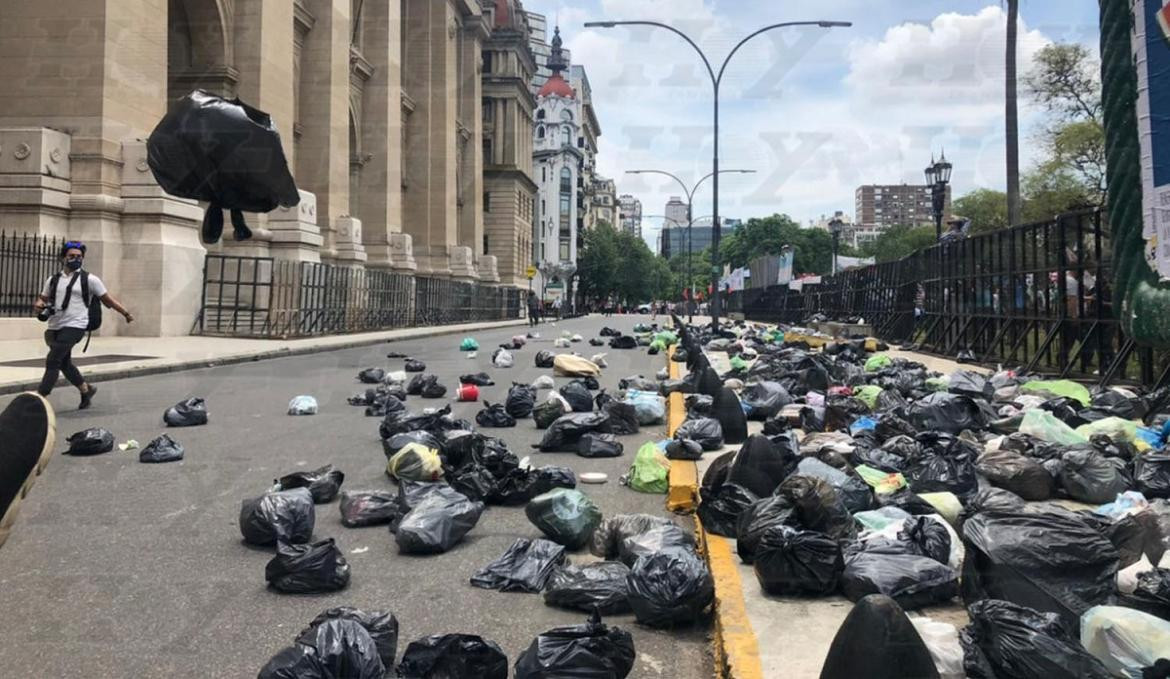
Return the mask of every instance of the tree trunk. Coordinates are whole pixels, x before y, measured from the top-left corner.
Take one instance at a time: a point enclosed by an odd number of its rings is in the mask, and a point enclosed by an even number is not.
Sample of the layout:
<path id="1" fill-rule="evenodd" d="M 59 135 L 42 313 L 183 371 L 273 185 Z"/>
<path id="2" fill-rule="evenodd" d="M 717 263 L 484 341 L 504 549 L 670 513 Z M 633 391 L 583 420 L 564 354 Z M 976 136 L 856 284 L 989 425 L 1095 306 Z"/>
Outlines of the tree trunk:
<path id="1" fill-rule="evenodd" d="M 1005 79 L 1005 100 L 1006 168 L 1008 219 L 1009 225 L 1014 226 L 1019 224 L 1021 219 L 1020 190 L 1018 108 L 1017 85 L 1017 54 L 1018 0 L 1007 0 L 1008 14 L 1006 32 Z"/>

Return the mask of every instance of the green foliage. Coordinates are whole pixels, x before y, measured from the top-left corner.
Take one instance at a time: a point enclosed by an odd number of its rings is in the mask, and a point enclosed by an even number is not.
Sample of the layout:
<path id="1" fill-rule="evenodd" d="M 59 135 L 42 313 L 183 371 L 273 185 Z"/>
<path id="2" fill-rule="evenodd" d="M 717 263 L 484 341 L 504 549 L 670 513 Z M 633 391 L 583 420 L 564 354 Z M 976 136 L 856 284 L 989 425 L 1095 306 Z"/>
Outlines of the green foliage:
<path id="1" fill-rule="evenodd" d="M 827 273 L 831 270 L 832 254 L 832 236 L 826 231 L 819 229 L 803 229 L 787 215 L 775 214 L 769 217 L 748 219 L 738 230 L 725 234 L 720 245 L 720 264 L 728 264 L 733 269 L 746 266 L 753 259 L 766 255 L 778 255 L 785 244 L 794 248 L 794 273 Z M 843 245 L 839 254 L 847 254 L 847 249 Z"/>
<path id="2" fill-rule="evenodd" d="M 888 228 L 879 235 L 877 239 L 864 245 L 861 249 L 863 256 L 872 256 L 879 262 L 895 261 L 934 244 L 936 230 L 934 226 L 915 226 L 901 225 Z M 1001 202 L 1001 206 L 1006 223 L 1006 202 Z M 1004 194 L 1000 193 L 1000 201 L 1004 200 Z"/>
<path id="3" fill-rule="evenodd" d="M 952 209 L 954 213 L 971 219 L 971 233 L 980 233 L 1002 229 L 1008 226 L 1008 219 L 1006 201 L 1006 193 L 989 189 L 977 189 L 953 201 Z"/>
<path id="4" fill-rule="evenodd" d="M 578 269 L 581 292 L 588 298 L 603 300 L 611 297 L 630 304 L 661 298 L 664 294 L 670 297 L 677 295 L 674 278 L 666 261 L 652 253 L 641 238 L 626 232 L 620 232 L 606 222 L 601 222 L 585 232 L 583 246 L 578 256 Z"/>

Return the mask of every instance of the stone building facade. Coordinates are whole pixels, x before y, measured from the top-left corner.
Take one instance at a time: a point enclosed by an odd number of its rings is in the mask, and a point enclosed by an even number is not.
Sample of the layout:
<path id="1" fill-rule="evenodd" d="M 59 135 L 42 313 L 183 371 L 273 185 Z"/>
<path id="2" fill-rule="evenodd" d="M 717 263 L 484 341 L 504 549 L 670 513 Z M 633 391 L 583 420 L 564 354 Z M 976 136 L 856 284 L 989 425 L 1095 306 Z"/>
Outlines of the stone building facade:
<path id="1" fill-rule="evenodd" d="M 527 45 L 527 25 L 518 0 L 4 0 L 0 25 L 0 73 L 9 87 L 0 102 L 0 230 L 79 238 L 90 244 L 88 267 L 99 273 L 138 318 L 132 326 L 113 324 L 105 332 L 146 335 L 187 334 L 199 310 L 205 248 L 199 241 L 201 205 L 165 194 L 154 181 L 145 161 L 145 140 L 172 100 L 197 88 L 240 99 L 272 115 L 303 199 L 297 207 L 247 217 L 256 237 L 210 247 L 210 251 L 412 272 L 421 275 L 519 286 L 530 260 L 534 187 L 531 165 L 533 99 L 527 87 L 537 67 Z"/>

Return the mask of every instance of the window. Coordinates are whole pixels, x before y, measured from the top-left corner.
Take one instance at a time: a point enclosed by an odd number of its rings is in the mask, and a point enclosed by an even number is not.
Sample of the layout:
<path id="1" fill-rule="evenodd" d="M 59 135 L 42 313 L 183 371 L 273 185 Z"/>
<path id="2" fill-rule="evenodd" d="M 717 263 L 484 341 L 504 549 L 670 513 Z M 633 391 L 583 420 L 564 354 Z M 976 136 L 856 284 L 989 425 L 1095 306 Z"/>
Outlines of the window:
<path id="1" fill-rule="evenodd" d="M 485 213 L 491 211 L 491 199 L 490 193 L 485 192 L 483 195 L 483 209 Z"/>
<path id="2" fill-rule="evenodd" d="M 541 170 L 541 178 L 542 182 L 547 181 L 547 167 L 546 167 L 542 165 Z"/>
<path id="3" fill-rule="evenodd" d="M 585 142 L 583 137 L 579 137 L 578 140 L 578 148 L 584 148 L 585 146 Z"/>
<path id="4" fill-rule="evenodd" d="M 483 145 L 483 162 L 486 164 L 493 164 L 493 151 L 492 140 L 489 138 L 485 138 L 482 143 Z"/>
<path id="5" fill-rule="evenodd" d="M 544 120 L 546 116 L 546 112 L 542 109 L 537 111 L 536 118 L 538 120 Z"/>
<path id="6" fill-rule="evenodd" d="M 567 261 L 570 257 L 571 225 L 571 213 L 572 175 L 571 170 L 566 167 L 561 170 L 560 193 L 559 238 L 560 250 L 559 254 L 562 261 Z"/>
<path id="7" fill-rule="evenodd" d="M 483 65 L 483 73 L 487 74 L 492 72 L 492 53 L 486 51 L 482 53 Z"/>
<path id="8" fill-rule="evenodd" d="M 566 167 L 562 169 L 561 173 L 560 190 L 562 194 L 571 193 L 572 187 L 572 174 L 570 169 Z"/>
<path id="9" fill-rule="evenodd" d="M 537 126 L 537 139 L 541 139 L 545 138 L 545 129 L 543 125 Z"/>
<path id="10" fill-rule="evenodd" d="M 484 233 L 483 238 L 483 251 L 482 251 L 485 255 L 489 253 L 489 235 L 486 233 Z"/>
<path id="11" fill-rule="evenodd" d="M 561 119 L 564 121 L 569 122 L 573 121 L 573 116 L 572 112 L 566 109 L 567 110 L 562 110 L 561 115 Z"/>
<path id="12" fill-rule="evenodd" d="M 572 130 L 570 126 L 567 125 L 562 128 L 563 136 L 563 145 L 572 145 Z"/>

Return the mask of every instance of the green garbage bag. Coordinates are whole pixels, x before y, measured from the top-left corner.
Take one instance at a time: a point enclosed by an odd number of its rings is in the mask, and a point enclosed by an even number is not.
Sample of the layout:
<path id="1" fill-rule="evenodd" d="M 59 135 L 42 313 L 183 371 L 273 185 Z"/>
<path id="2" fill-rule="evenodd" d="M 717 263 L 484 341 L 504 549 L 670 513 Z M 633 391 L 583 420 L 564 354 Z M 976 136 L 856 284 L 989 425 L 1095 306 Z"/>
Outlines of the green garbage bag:
<path id="1" fill-rule="evenodd" d="M 1096 434 L 1104 434 L 1114 439 L 1121 438 L 1131 443 L 1138 443 L 1137 429 L 1142 426 L 1141 422 L 1115 417 L 1108 417 L 1079 426 L 1075 429 L 1075 433 L 1089 439 Z"/>
<path id="2" fill-rule="evenodd" d="M 652 328 L 647 324 L 643 323 L 639 323 L 634 325 L 633 331 L 636 333 L 647 333 L 652 331 Z"/>
<path id="3" fill-rule="evenodd" d="M 1064 445 L 1074 445 L 1088 443 L 1090 439 L 1074 430 L 1050 412 L 1035 408 L 1026 412 L 1019 426 L 1019 431 L 1048 442 Z"/>
<path id="4" fill-rule="evenodd" d="M 630 470 L 626 484 L 632 489 L 639 492 L 663 494 L 668 491 L 668 476 L 670 465 L 669 461 L 659 450 L 655 443 L 649 441 L 639 449 Z"/>
<path id="5" fill-rule="evenodd" d="M 658 353 L 666 351 L 666 344 L 660 340 L 656 339 L 650 343 L 649 347 L 650 351 Z"/>
<path id="6" fill-rule="evenodd" d="M 1091 404 L 1091 397 L 1088 389 L 1079 383 L 1069 380 L 1034 380 L 1025 383 L 1020 387 L 1020 391 L 1026 393 L 1035 393 L 1055 397 L 1065 397 L 1077 400 L 1086 408 Z"/>
<path id="7" fill-rule="evenodd" d="M 473 338 L 469 337 L 465 337 L 462 341 L 460 345 L 460 351 L 478 351 L 479 345 L 477 341 Z"/>
<path id="8" fill-rule="evenodd" d="M 865 465 L 857 465 L 855 470 L 866 483 L 873 488 L 876 494 L 881 495 L 893 494 L 908 485 L 902 473 L 890 473 Z"/>
<path id="9" fill-rule="evenodd" d="M 933 377 L 925 379 L 925 386 L 927 390 L 934 392 L 946 392 L 949 388 L 949 377 L 943 376 L 941 377 Z"/>
<path id="10" fill-rule="evenodd" d="M 783 344 L 785 336 L 782 331 L 777 330 L 772 333 L 772 342 L 778 344 Z"/>
<path id="11" fill-rule="evenodd" d="M 892 364 L 892 360 L 888 355 L 882 354 L 875 354 L 867 359 L 864 368 L 866 372 L 876 372 L 884 369 L 888 367 Z"/>
<path id="12" fill-rule="evenodd" d="M 678 343 L 678 338 L 676 334 L 670 331 L 661 331 L 654 336 L 655 340 L 661 340 L 668 346 Z"/>
<path id="13" fill-rule="evenodd" d="M 575 489 L 557 488 L 532 499 L 526 506 L 525 511 L 527 518 L 551 540 L 573 550 L 579 549 L 589 543 L 592 535 L 602 520 L 602 512 L 585 494 Z"/>
<path id="14" fill-rule="evenodd" d="M 871 410 L 876 409 L 876 402 L 880 394 L 884 391 L 881 387 L 874 385 L 865 385 L 855 390 L 853 396 L 865 404 Z"/>
<path id="15" fill-rule="evenodd" d="M 730 359 L 730 365 L 733 371 L 740 371 L 747 370 L 748 364 L 746 360 L 737 355 Z"/>

